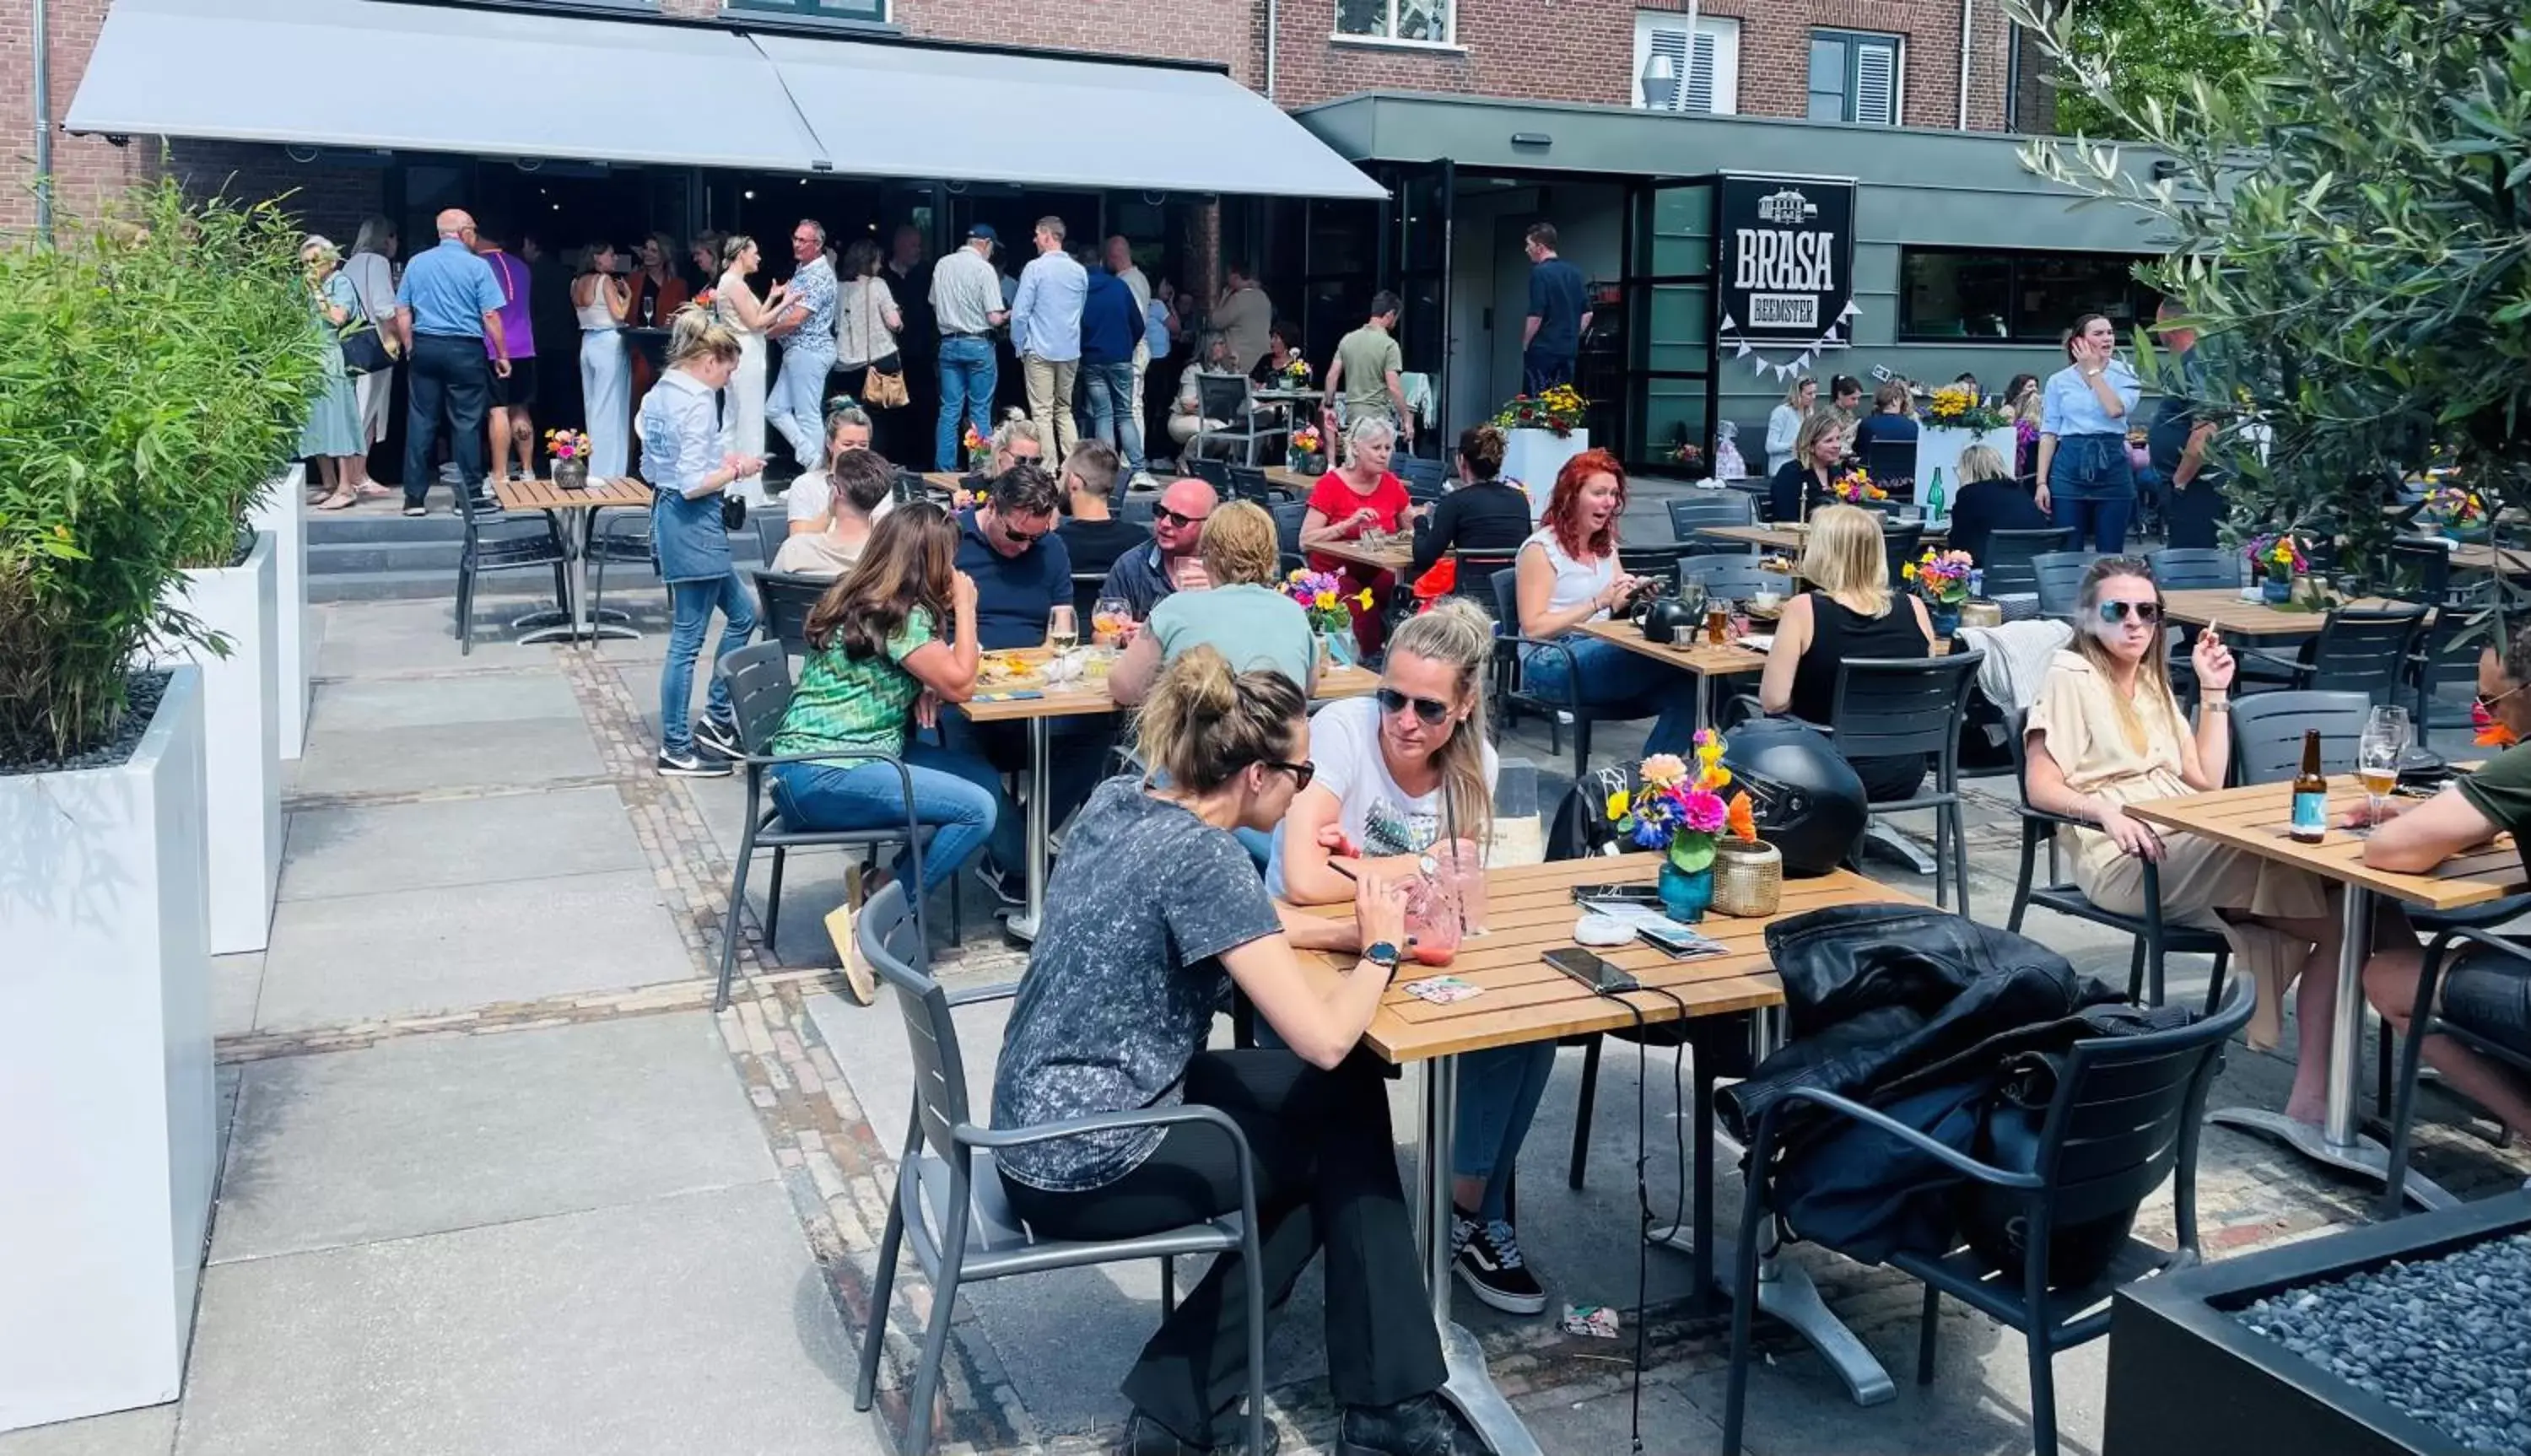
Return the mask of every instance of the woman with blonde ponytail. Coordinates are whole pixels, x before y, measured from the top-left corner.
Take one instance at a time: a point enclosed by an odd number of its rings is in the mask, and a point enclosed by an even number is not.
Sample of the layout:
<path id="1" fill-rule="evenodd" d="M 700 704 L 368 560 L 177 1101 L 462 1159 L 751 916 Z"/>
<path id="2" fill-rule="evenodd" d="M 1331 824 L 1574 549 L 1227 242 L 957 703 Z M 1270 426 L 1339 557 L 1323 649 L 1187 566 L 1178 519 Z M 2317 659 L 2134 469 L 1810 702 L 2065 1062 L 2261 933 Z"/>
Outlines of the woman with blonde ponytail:
<path id="1" fill-rule="evenodd" d="M 1279 896 L 1294 904 L 1333 903 L 1350 898 L 1355 877 L 1370 873 L 1416 875 L 1428 854 L 1478 856 L 1489 835 L 1497 759 L 1486 731 L 1484 674 L 1493 652 L 1492 623 L 1479 607 L 1463 599 L 1446 599 L 1401 625 L 1392 640 L 1376 695 L 1327 704 L 1311 723 L 1315 782 L 1297 797 L 1276 838 L 1267 879 Z M 1553 1045 L 1539 1042 L 1463 1056 L 1452 1158 L 1454 1189 L 1453 1248 L 1458 1274 L 1485 1303 L 1505 1313 L 1535 1315 L 1546 1309 L 1545 1291 L 1527 1267 L 1507 1213 L 1510 1176 L 1553 1064 Z"/>
<path id="2" fill-rule="evenodd" d="M 1313 778 L 1311 733 L 1301 689 L 1275 670 L 1236 671 L 1214 646 L 1197 644 L 1162 670 L 1139 713 L 1140 748 L 1153 779 L 1111 778 L 1097 788 L 1070 828 L 996 1066 L 992 1125 L 1004 1133 L 1096 1115 L 1194 1104 L 1214 1108 L 1240 1129 L 1247 1153 L 1212 1121 L 1085 1133 L 1005 1148 L 996 1162 L 1012 1207 L 1040 1237 L 1086 1241 L 1136 1237 L 1239 1210 L 1244 1177 L 1253 1174 L 1264 1291 L 1278 1303 L 1322 1246 L 1328 1251 L 1324 1338 L 1343 1449 L 1399 1456 L 1443 1456 L 1471 1440 L 1434 1393 L 1447 1377 L 1395 1161 L 1385 1086 L 1378 1062 L 1356 1046 L 1386 991 L 1405 933 L 1403 882 L 1374 867 L 1352 888 L 1354 923 L 1331 922 L 1275 906 L 1231 831 L 1276 824 Z M 1135 1408 L 1121 1450 L 1132 1456 L 1188 1456 L 1241 1442 L 1247 1283 L 1237 1256 L 1221 1257 L 1150 1341 L 1122 1389 Z M 1206 1049 L 1215 1011 L 1235 983 L 1284 1045 L 1223 1051 Z M 1355 950 L 1367 953 L 1332 983 L 1304 975 L 1295 948 Z"/>

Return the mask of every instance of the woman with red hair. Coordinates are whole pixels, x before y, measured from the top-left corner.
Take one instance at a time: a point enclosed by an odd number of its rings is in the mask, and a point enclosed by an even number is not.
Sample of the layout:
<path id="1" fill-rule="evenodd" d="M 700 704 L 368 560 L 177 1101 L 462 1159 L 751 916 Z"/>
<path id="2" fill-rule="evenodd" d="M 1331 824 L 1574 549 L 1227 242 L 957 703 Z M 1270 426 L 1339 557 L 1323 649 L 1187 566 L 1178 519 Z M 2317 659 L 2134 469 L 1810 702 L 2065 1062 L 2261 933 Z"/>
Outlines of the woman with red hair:
<path id="1" fill-rule="evenodd" d="M 1619 570 L 1616 527 L 1626 501 L 1626 481 L 1621 464 L 1605 449 L 1592 449 L 1569 460 L 1558 473 L 1540 529 L 1523 543 L 1516 560 L 1519 634 L 1542 644 L 1526 647 L 1521 681 L 1527 695 L 1576 709 L 1577 765 L 1587 759 L 1589 720 L 1659 715 L 1643 750 L 1646 754 L 1689 752 L 1697 720 L 1697 679 L 1637 653 L 1574 631 L 1583 623 L 1607 618 L 1652 583 Z"/>

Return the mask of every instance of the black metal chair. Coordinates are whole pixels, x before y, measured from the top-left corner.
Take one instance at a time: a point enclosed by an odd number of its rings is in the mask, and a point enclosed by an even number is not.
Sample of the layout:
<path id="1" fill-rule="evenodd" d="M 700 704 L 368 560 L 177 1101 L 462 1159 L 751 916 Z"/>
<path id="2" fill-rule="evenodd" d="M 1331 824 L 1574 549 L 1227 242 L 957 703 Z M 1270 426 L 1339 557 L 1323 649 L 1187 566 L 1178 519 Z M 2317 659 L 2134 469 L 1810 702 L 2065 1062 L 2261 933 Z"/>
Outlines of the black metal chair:
<path id="1" fill-rule="evenodd" d="M 1618 568 L 1621 572 L 1652 579 L 1673 579 L 1681 561 L 1693 554 L 1680 544 L 1640 547 L 1619 546 L 1618 555 Z"/>
<path id="2" fill-rule="evenodd" d="M 930 485 L 922 473 L 899 466 L 895 474 L 894 496 L 899 503 L 925 499 L 929 492 Z"/>
<path id="3" fill-rule="evenodd" d="M 1674 538 L 1689 555 L 1750 555 L 1757 549 L 1751 543 L 1703 536 L 1700 532 L 1712 528 L 1742 528 L 1756 526 L 1756 500 L 1752 495 L 1736 490 L 1699 491 L 1690 496 L 1671 500 L 1665 504 Z"/>
<path id="4" fill-rule="evenodd" d="M 1151 495 L 1135 495 L 1129 497 L 1115 509 L 1116 518 L 1128 524 L 1148 527 L 1153 523 L 1157 497 Z"/>
<path id="5" fill-rule="evenodd" d="M 2041 616 L 2071 620 L 2077 607 L 2082 578 L 2097 556 L 2084 550 L 2040 553 L 2032 559 L 2034 588 L 2038 596 Z"/>
<path id="6" fill-rule="evenodd" d="M 1839 753 L 1849 759 L 1923 755 L 1932 762 L 1936 786 L 1932 792 L 1870 805 L 1873 814 L 1930 809 L 1936 812 L 1935 882 L 1937 906 L 1945 906 L 1942 861 L 1947 853 L 1957 896 L 1956 913 L 1970 919 L 1968 861 L 1958 785 L 1958 744 L 1970 688 L 1984 659 L 1983 651 L 1967 650 L 1926 659 L 1848 659 L 1839 664 L 1828 727 Z"/>
<path id="7" fill-rule="evenodd" d="M 2241 588 L 2246 583 L 2244 560 L 2240 552 L 2219 548 L 2167 547 L 2145 554 L 2156 583 L 2165 591 L 2200 589 Z"/>
<path id="8" fill-rule="evenodd" d="M 1233 497 L 1266 506 L 1295 499 L 1295 493 L 1289 489 L 1271 483 L 1264 468 L 1233 463 L 1226 468 L 1229 483 L 1229 494 Z"/>
<path id="9" fill-rule="evenodd" d="M 2435 609 L 2421 604 L 2401 604 L 2377 608 L 2342 607 L 2327 614 L 2319 634 L 2292 660 L 2253 648 L 2234 647 L 2235 657 L 2284 677 L 2293 688 L 2308 691 L 2344 691 L 2362 693 L 2374 703 L 2387 703 L 2407 684 L 2417 643 Z"/>
<path id="10" fill-rule="evenodd" d="M 2452 924 L 2437 929 L 2428 943 L 2404 1040 L 2397 1061 L 2397 1079 L 2386 1187 L 2378 1217 L 2388 1220 L 2402 1214 L 2413 1134 L 2422 1044 L 2429 1036 L 2446 1035 L 2472 1050 L 2531 1073 L 2531 1047 L 2472 1025 L 2465 1014 L 2452 1018 L 2441 997 L 2446 974 L 2464 960 L 2494 961 L 2487 970 L 2531 978 L 2531 946 L 2483 926 Z"/>
<path id="11" fill-rule="evenodd" d="M 568 551 L 552 512 L 533 522 L 524 517 L 513 518 L 496 511 L 479 513 L 462 486 L 455 493 L 464 526 L 456 591 L 456 632 L 461 640 L 461 655 L 471 655 L 473 607 L 478 575 L 531 570 L 552 572 L 555 604 L 567 611 L 571 600 L 567 580 Z M 530 530 L 495 532 L 490 529 L 509 525 L 526 526 Z"/>
<path id="12" fill-rule="evenodd" d="M 1898 526 L 1884 520 L 1884 537 L 1889 584 L 1895 589 L 1904 587 L 1903 567 L 1916 559 L 1921 552 L 1923 526 Z"/>
<path id="13" fill-rule="evenodd" d="M 648 508 L 607 511 L 600 507 L 584 546 L 591 569 L 591 619 L 597 622 L 602 616 L 606 568 L 611 563 L 655 569 L 651 512 Z"/>
<path id="14" fill-rule="evenodd" d="M 1891 500 L 1912 502 L 1926 486 L 1914 480 L 1918 451 L 1916 440 L 1888 440 L 1872 442 L 1863 449 L 1863 466 L 1872 480 L 1887 489 Z"/>
<path id="15" fill-rule="evenodd" d="M 1771 1213 L 1772 1169 L 1787 1110 L 1804 1102 L 1834 1117 L 1859 1121 L 1960 1175 L 1987 1198 L 2010 1201 L 2025 1236 L 2020 1268 L 2000 1267 L 1967 1247 L 1940 1255 L 1899 1252 L 1886 1262 L 1927 1286 L 1920 1326 L 1918 1382 L 1932 1382 L 1938 1346 L 1940 1300 L 1944 1294 L 2024 1334 L 2027 1341 L 2034 1450 L 2044 1456 L 2057 1452 L 2053 1355 L 2108 1334 L 2113 1290 L 2136 1279 L 2193 1264 L 2200 1260 L 2194 1181 L 2203 1106 L 2228 1037 L 2249 1019 L 2254 999 L 2243 985 L 2217 1012 L 2185 1026 L 2137 1036 L 2088 1038 L 2072 1044 L 2043 1116 L 2029 1166 L 1997 1166 L 1960 1153 L 1872 1107 L 1827 1091 L 1796 1087 L 1763 1115 L 1744 1166 L 1750 1169 L 1736 1254 L 1731 1349 L 1721 1450 L 1728 1456 L 1741 1452 L 1763 1228 Z M 2129 1236 L 2099 1278 L 2081 1288 L 2050 1288 L 2051 1231 L 2112 1215 L 2151 1195 L 2167 1177 L 2173 1180 L 2176 1249 L 2165 1251 Z"/>
<path id="16" fill-rule="evenodd" d="M 1182 461 L 1183 472 L 1214 486 L 1217 496 L 1226 499 L 1233 496 L 1228 463 L 1214 458 L 1191 455 Z"/>
<path id="17" fill-rule="evenodd" d="M 759 550 L 759 565 L 768 570 L 789 535 L 789 522 L 786 516 L 767 511 L 752 513 L 751 522 L 757 534 Z"/>
<path id="18" fill-rule="evenodd" d="M 1401 450 L 1392 456 L 1391 468 L 1405 485 L 1411 500 L 1421 503 L 1435 501 L 1445 492 L 1449 472 L 1443 461 L 1407 454 Z"/>
<path id="19" fill-rule="evenodd" d="M 1990 532 L 1982 568 L 1984 588 L 1988 597 L 2037 594 L 2037 580 L 2033 562 L 2038 555 L 2061 551 L 2071 534 L 2070 528 L 2047 528 L 2024 530 L 1997 530 Z"/>
<path id="20" fill-rule="evenodd" d="M 1216 1107 L 1190 1103 L 1089 1116 L 1014 1130 L 994 1129 L 975 1122 L 967 1096 L 967 1073 L 954 1017 L 955 1008 L 1008 999 L 1017 992 L 1015 981 L 952 994 L 922 971 L 923 930 L 901 884 L 890 884 L 864 907 L 855 931 L 856 946 L 891 994 L 905 1025 L 915 1073 L 915 1100 L 877 1259 L 853 1401 L 858 1412 L 872 1410 L 899 1255 L 908 1243 L 932 1291 L 925 1333 L 910 1389 L 909 1428 L 895 1448 L 905 1456 L 923 1456 L 933 1446 L 932 1415 L 958 1294 L 964 1284 L 1151 1259 L 1161 1264 L 1163 1312 L 1175 1307 L 1174 1258 L 1205 1255 L 1237 1259 L 1244 1282 L 1249 1384 L 1245 1435 L 1249 1456 L 1266 1456 L 1265 1316 L 1252 1154 L 1238 1124 Z M 1070 1243 L 1034 1237 L 1009 1206 L 994 1160 L 995 1152 L 1096 1131 L 1167 1128 L 1198 1124 L 1215 1128 L 1239 1158 L 1241 1199 L 1239 1212 L 1129 1239 Z"/>
<path id="21" fill-rule="evenodd" d="M 1493 575 L 1508 570 L 1515 570 L 1518 549 L 1476 549 L 1454 548 L 1451 553 L 1454 569 L 1452 595 L 1473 601 L 1498 622 L 1499 605 L 1492 588 Z"/>
<path id="22" fill-rule="evenodd" d="M 1302 528 L 1309 508 L 1306 502 L 1283 502 L 1267 507 L 1275 522 L 1278 547 L 1279 569 L 1288 576 L 1291 571 L 1306 569 L 1307 562 L 1300 543 Z"/>
<path id="23" fill-rule="evenodd" d="M 761 941 L 769 958 L 776 942 L 781 884 L 788 850 L 821 846 L 873 852 L 887 846 L 903 847 L 898 878 L 920 886 L 927 834 L 915 818 L 913 778 L 902 762 L 887 755 L 854 750 L 774 756 L 770 747 L 781 725 L 792 690 L 784 644 L 765 641 L 741 649 L 721 661 L 714 670 L 728 689 L 745 756 L 741 761 L 746 777 L 747 805 L 723 926 L 723 943 L 713 1005 L 716 1011 L 727 1005 L 735 970 L 737 941 L 753 856 L 760 847 L 773 849 Z M 906 821 L 883 829 L 818 830 L 791 828 L 769 799 L 766 769 L 784 762 L 859 763 L 883 762 L 894 765 L 905 794 Z"/>
<path id="24" fill-rule="evenodd" d="M 2498 578 L 2491 574 L 2475 576 L 2456 588 L 2452 584 L 2449 552 L 2438 543 L 2401 541 L 2390 547 L 2391 593 L 2400 599 L 2430 605 L 2437 613 L 2421 634 L 2408 667 L 2415 694 L 2412 715 L 2418 746 L 2427 747 L 2435 725 L 2439 690 L 2448 682 L 2474 682 L 2476 661 L 2483 645 L 2478 631 L 2498 595 Z M 2468 708 L 2455 702 L 2444 715 L 2440 726 L 2453 728 L 2469 726 Z"/>
<path id="25" fill-rule="evenodd" d="M 1782 597 L 1789 597 L 1794 589 L 1789 576 L 1763 571 L 1756 556 L 1692 556 L 1679 561 L 1677 578 L 1682 588 L 1691 582 L 1701 585 L 1708 595 L 1743 601 L 1761 590 L 1772 590 Z"/>
<path id="26" fill-rule="evenodd" d="M 1569 701 L 1533 695 L 1524 688 L 1525 652 L 1553 652 L 1563 655 L 1568 682 L 1578 688 L 1582 679 L 1570 645 L 1562 642 L 1532 639 L 1518 635 L 1517 569 L 1494 571 L 1490 580 L 1495 608 L 1494 696 L 1506 728 L 1517 726 L 1518 713 L 1524 709 L 1545 716 L 1549 729 L 1551 753 L 1561 753 L 1559 711 L 1571 715 L 1574 732 L 1576 776 L 1587 772 L 1592 726 L 1597 718 L 1592 708 L 1579 700 Z"/>
<path id="27" fill-rule="evenodd" d="M 2230 710 L 2231 747 L 2229 783 L 2238 785 L 2283 782 L 2298 774 L 2304 731 L 2314 729 L 2321 732 L 2324 773 L 2346 774 L 2356 771 L 2360 741 L 2372 702 L 2361 694 L 2335 691 L 2288 691 L 2253 695 L 2233 700 Z"/>
<path id="28" fill-rule="evenodd" d="M 1240 446 L 1244 452 L 1243 465 L 1256 466 L 1260 447 L 1267 440 L 1287 433 L 1286 428 L 1278 422 L 1279 416 L 1255 409 L 1250 380 L 1244 375 L 1201 373 L 1198 377 L 1200 430 L 1187 453 L 1198 456 L 1208 443 Z M 1215 483 L 1227 493 L 1227 479 Z"/>
<path id="29" fill-rule="evenodd" d="M 760 570 L 753 574 L 759 604 L 760 631 L 766 641 L 777 642 L 791 654 L 805 655 L 812 649 L 806 638 L 806 621 L 812 609 L 833 585 L 832 579 Z"/>
<path id="30" fill-rule="evenodd" d="M 2141 860 L 2143 914 L 2133 915 L 2108 910 L 2091 902 L 2076 882 L 2061 877 L 2055 843 L 2058 828 L 2097 829 L 2095 821 L 2039 809 L 2031 805 L 2027 773 L 2025 714 L 2010 715 L 2010 738 L 2022 828 L 2015 893 L 2006 927 L 2020 933 L 2029 907 L 2035 904 L 2057 914 L 2125 931 L 2133 937 L 2127 998 L 2159 1006 L 2165 999 L 2165 964 L 2169 953 L 2212 955 L 2219 985 L 2228 962 L 2229 944 L 2219 931 L 2165 924 L 2162 915 L 2159 866 L 2151 860 Z M 2034 883 L 2037 856 L 2044 841 L 2048 849 L 2051 870 L 2047 883 Z"/>

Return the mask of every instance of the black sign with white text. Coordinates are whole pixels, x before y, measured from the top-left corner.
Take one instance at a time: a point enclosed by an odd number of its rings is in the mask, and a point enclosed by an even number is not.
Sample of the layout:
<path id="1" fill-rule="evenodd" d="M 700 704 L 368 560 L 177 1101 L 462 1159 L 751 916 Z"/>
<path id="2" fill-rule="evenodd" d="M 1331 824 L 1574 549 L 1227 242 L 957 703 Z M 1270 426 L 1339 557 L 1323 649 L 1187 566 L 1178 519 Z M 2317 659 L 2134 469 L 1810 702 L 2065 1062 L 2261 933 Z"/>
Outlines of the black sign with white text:
<path id="1" fill-rule="evenodd" d="M 1851 342 L 1844 324 L 1852 299 L 1854 186 L 1853 181 L 1725 175 L 1718 180 L 1718 315 L 1727 341 L 1754 347 L 1787 346 L 1811 352 Z"/>

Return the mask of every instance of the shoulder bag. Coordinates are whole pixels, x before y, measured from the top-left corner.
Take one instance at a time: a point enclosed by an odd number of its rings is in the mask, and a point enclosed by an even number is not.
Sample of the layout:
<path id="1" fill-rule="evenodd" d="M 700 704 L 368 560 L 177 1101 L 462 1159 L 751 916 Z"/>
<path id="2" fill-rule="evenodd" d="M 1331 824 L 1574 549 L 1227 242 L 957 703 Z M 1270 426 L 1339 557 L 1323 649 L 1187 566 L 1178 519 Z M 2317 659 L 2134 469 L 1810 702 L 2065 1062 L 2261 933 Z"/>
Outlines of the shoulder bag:
<path id="1" fill-rule="evenodd" d="M 861 401 L 866 407 L 892 409 L 911 405 L 910 393 L 904 376 L 901 351 L 893 347 L 884 355 L 873 359 L 868 364 Z M 872 288 L 875 280 L 866 277 L 862 281 L 862 312 L 866 336 L 872 321 L 884 328 L 883 320 L 872 308 Z"/>
<path id="2" fill-rule="evenodd" d="M 351 316 L 338 326 L 338 342 L 347 374 L 356 376 L 388 368 L 394 362 L 374 321 L 367 314 L 356 291 Z"/>

